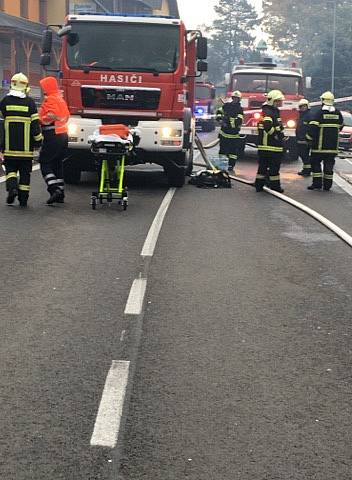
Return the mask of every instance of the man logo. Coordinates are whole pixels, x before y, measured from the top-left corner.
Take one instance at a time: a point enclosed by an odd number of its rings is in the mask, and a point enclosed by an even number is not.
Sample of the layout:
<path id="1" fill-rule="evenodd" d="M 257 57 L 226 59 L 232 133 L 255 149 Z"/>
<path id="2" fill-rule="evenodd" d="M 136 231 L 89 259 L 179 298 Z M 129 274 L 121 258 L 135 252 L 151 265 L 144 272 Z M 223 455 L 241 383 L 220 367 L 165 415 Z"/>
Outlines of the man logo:
<path id="1" fill-rule="evenodd" d="M 133 94 L 115 93 L 107 93 L 106 97 L 108 101 L 109 100 L 114 101 L 133 102 L 135 100 L 135 96 Z"/>

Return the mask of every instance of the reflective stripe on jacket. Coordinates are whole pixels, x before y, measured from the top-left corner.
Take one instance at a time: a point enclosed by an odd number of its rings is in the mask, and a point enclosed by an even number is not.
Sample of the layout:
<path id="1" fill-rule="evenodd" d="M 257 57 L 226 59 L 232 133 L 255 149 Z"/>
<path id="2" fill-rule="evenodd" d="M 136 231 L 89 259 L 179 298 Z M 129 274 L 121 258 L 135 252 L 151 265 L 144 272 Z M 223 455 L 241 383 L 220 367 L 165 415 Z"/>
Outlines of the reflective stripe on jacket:
<path id="1" fill-rule="evenodd" d="M 311 142 L 312 148 L 312 153 L 338 154 L 338 149 L 339 132 L 343 127 L 343 117 L 340 111 L 334 107 L 324 106 L 311 118 L 306 138 Z"/>
<path id="2" fill-rule="evenodd" d="M 33 99 L 29 97 L 25 97 L 21 98 L 16 96 L 6 95 L 0 103 L 0 110 L 4 119 L 4 136 L 2 148 L 4 156 L 11 157 L 33 158 L 33 149 L 41 143 L 43 137 L 41 131 L 39 123 L 39 117 L 36 105 Z"/>
<path id="3" fill-rule="evenodd" d="M 240 103 L 228 102 L 223 105 L 217 112 L 217 116 L 221 115 L 222 121 L 222 125 L 219 134 L 225 138 L 238 138 L 240 137 L 239 133 L 242 125 L 244 116 L 243 113 L 243 109 Z"/>
<path id="4" fill-rule="evenodd" d="M 280 113 L 279 109 L 275 107 L 270 105 L 264 104 L 262 110 L 262 116 L 258 124 L 258 150 L 263 151 L 282 153 L 284 149 L 283 144 L 284 135 L 283 132 L 284 128 L 280 117 Z"/>

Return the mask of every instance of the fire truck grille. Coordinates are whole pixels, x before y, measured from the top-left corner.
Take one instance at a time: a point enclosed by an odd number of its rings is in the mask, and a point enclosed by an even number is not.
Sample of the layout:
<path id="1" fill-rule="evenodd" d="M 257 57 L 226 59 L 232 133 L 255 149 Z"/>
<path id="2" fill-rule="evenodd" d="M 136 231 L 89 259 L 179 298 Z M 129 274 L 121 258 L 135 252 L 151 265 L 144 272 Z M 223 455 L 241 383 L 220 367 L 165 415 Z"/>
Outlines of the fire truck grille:
<path id="1" fill-rule="evenodd" d="M 102 88 L 97 89 L 93 87 L 82 87 L 81 89 L 82 101 L 83 108 L 130 110 L 155 110 L 159 108 L 160 94 L 160 89 L 151 89 L 147 90 L 128 88 L 125 89 L 121 87 L 117 88 Z"/>
<path id="2" fill-rule="evenodd" d="M 264 102 L 262 101 L 251 100 L 249 103 L 249 108 L 261 108 Z"/>

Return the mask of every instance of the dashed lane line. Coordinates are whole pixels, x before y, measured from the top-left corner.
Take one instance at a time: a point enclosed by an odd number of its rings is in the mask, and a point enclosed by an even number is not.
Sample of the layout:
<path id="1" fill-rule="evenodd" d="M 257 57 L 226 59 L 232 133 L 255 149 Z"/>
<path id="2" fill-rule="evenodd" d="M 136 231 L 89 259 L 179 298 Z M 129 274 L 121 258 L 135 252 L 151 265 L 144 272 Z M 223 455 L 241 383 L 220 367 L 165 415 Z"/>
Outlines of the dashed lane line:
<path id="1" fill-rule="evenodd" d="M 130 361 L 113 361 L 107 376 L 94 427 L 94 430 L 90 442 L 90 446 L 97 446 L 101 447 L 114 448 L 117 442 L 123 407 L 128 381 Z"/>
<path id="2" fill-rule="evenodd" d="M 145 278 L 139 278 L 134 280 L 130 290 L 124 313 L 130 315 L 139 315 L 142 313 L 145 294 L 146 293 L 147 279 Z"/>

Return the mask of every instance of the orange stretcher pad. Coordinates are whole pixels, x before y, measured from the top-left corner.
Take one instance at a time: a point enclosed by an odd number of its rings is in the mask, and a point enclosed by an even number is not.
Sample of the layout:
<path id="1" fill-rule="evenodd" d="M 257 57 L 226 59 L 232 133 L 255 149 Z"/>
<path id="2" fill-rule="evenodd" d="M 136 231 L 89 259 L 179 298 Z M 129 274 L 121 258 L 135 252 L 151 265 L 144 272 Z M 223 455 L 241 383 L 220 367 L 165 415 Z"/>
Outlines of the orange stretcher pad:
<path id="1" fill-rule="evenodd" d="M 120 138 L 127 139 L 130 133 L 130 131 L 128 127 L 122 124 L 112 124 L 108 125 L 103 125 L 99 126 L 99 131 L 100 135 L 110 135 L 114 134 L 119 136 Z"/>

